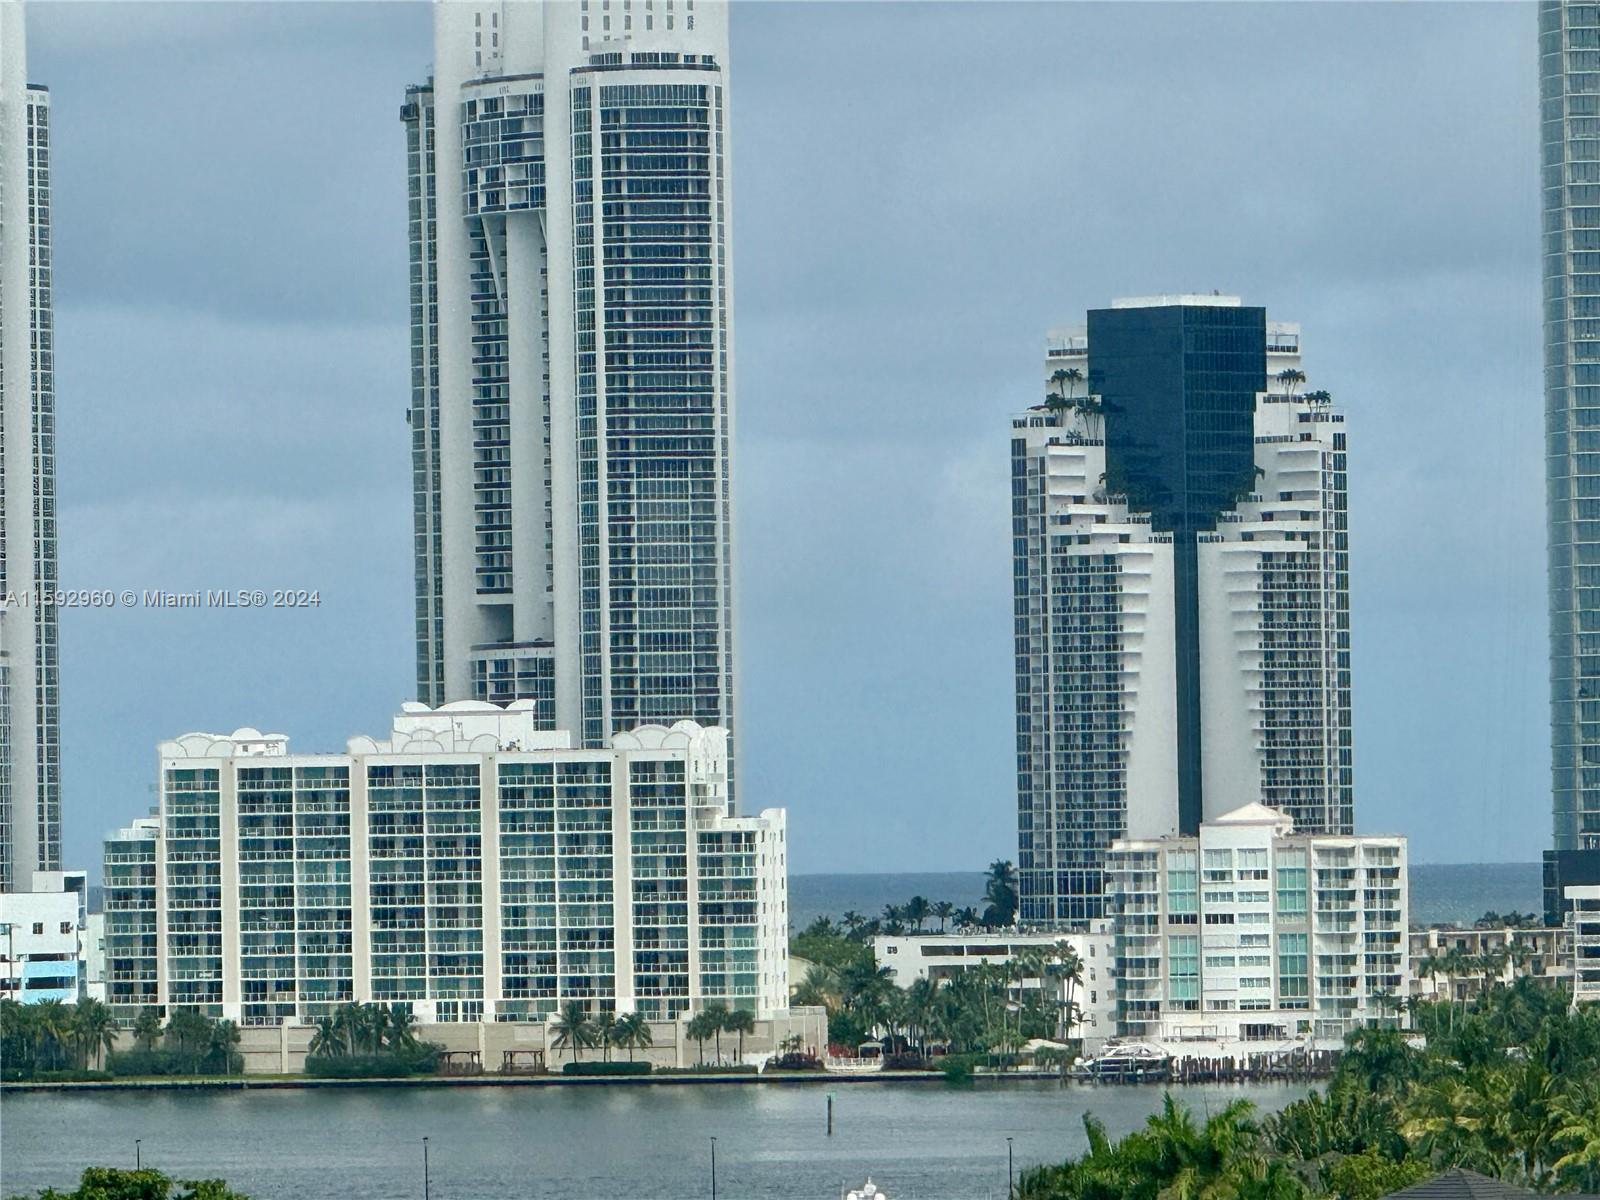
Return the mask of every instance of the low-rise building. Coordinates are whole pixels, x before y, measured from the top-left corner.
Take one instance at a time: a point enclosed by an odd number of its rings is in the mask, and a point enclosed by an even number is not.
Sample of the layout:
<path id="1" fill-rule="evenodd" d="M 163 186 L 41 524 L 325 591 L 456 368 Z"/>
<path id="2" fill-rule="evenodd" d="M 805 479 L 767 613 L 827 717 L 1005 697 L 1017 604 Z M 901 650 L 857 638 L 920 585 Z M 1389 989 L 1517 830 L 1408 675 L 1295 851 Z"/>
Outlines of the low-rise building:
<path id="1" fill-rule="evenodd" d="M 85 871 L 36 871 L 31 878 L 35 891 L 0 893 L 0 992 L 0 996 L 26 1004 L 54 1000 L 71 1003 L 86 993 L 85 942 L 87 884 Z"/>
<path id="2" fill-rule="evenodd" d="M 788 1008 L 786 823 L 782 809 L 736 817 L 727 798 L 727 732 L 686 722 L 615 735 L 609 749 L 574 749 L 567 734 L 540 730 L 531 701 L 502 707 L 483 702 L 405 706 L 387 739 L 352 738 L 344 754 L 290 754 L 285 737 L 243 728 L 230 735 L 192 733 L 161 745 L 158 812 L 109 837 L 104 847 L 107 972 L 111 1004 L 127 1022 L 143 1008 L 189 1007 L 251 1027 L 310 1023 L 351 1001 L 406 1005 L 419 1023 L 538 1021 L 567 1003 L 670 1021 L 713 1000 L 766 1017 Z"/>
<path id="3" fill-rule="evenodd" d="M 982 966 L 1027 960 L 1029 954 L 1067 943 L 1081 963 L 1081 977 L 1073 989 L 1073 1001 L 1081 1010 L 1081 1018 L 1074 1027 L 1074 1033 L 1091 1041 L 1101 1041 L 1113 1035 L 1115 1009 L 1111 975 L 1113 939 L 1108 927 L 1101 932 L 1045 932 L 1013 929 L 874 936 L 872 945 L 876 964 L 889 969 L 893 983 L 906 988 L 921 978 L 941 982 Z M 1035 976 L 1019 976 L 1015 986 L 1024 989 L 1038 989 L 1042 982 Z"/>
<path id="4" fill-rule="evenodd" d="M 1410 975 L 1405 837 L 1297 834 L 1288 815 L 1253 802 L 1199 826 L 1199 836 L 1117 841 L 1108 858 L 1119 1034 L 1160 1042 L 1252 1043 L 1246 1050 L 1303 1045 L 1336 1045 L 1355 1026 L 1397 1019 Z"/>
<path id="5" fill-rule="evenodd" d="M 1571 984 L 1573 976 L 1571 933 L 1568 928 L 1539 926 L 1528 928 L 1468 928 L 1436 927 L 1410 930 L 1409 946 L 1412 969 L 1408 995 L 1423 999 L 1470 1000 L 1491 985 L 1507 986 L 1524 977 L 1552 986 Z"/>

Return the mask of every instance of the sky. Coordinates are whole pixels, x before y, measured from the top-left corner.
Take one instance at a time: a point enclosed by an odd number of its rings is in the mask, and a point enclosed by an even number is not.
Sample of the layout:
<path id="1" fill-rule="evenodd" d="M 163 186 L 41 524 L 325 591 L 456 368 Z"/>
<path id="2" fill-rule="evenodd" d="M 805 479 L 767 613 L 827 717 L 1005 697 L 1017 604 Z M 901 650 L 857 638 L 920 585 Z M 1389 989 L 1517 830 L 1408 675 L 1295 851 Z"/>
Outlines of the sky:
<path id="1" fill-rule="evenodd" d="M 792 871 L 964 870 L 1015 854 L 1009 511 L 1009 416 L 1041 398 L 1043 335 L 1120 296 L 1219 289 L 1301 325 L 1308 386 L 1328 389 L 1348 419 L 1357 829 L 1410 834 L 1412 861 L 1533 861 L 1550 841 L 1538 252 L 1536 16 L 1533 5 L 789 3 L 737 3 L 731 45 L 737 426 L 735 461 L 742 808 L 787 807 Z M 29 9 L 30 75 L 51 88 L 62 587 L 314 589 L 318 608 L 274 611 L 68 610 L 61 615 L 65 862 L 97 865 L 102 837 L 153 803 L 156 742 L 195 729 L 285 731 L 297 750 L 339 750 L 353 733 L 380 733 L 414 688 L 403 90 L 428 76 L 431 18 L 426 4 L 107 4 L 42 2 Z"/>

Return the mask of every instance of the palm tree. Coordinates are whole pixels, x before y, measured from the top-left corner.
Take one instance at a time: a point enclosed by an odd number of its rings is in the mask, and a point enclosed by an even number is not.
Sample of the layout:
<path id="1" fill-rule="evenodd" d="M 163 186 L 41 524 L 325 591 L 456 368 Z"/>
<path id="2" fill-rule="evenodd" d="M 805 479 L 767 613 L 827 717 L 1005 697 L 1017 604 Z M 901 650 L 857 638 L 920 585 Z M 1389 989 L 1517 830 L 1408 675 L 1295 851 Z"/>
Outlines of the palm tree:
<path id="1" fill-rule="evenodd" d="M 834 972 L 820 964 L 812 964 L 794 991 L 793 1003 L 802 1006 L 821 1006 L 833 1011 L 838 1005 L 838 983 Z"/>
<path id="2" fill-rule="evenodd" d="M 954 904 L 947 900 L 940 900 L 931 906 L 932 915 L 939 920 L 939 932 L 944 934 L 948 919 L 956 912 Z"/>
<path id="3" fill-rule="evenodd" d="M 697 1043 L 698 1050 L 697 1057 L 697 1065 L 704 1065 L 704 1044 L 706 1039 L 712 1036 L 716 1022 L 703 1011 L 690 1018 L 685 1027 L 685 1034 Z"/>
<path id="4" fill-rule="evenodd" d="M 1600 1192 L 1600 1097 L 1586 1087 L 1557 1105 L 1556 1112 L 1561 1125 L 1554 1137 L 1556 1147 L 1565 1151 L 1554 1164 L 1555 1173 L 1569 1177 L 1584 1192 Z"/>
<path id="5" fill-rule="evenodd" d="M 85 996 L 79 999 L 71 1015 L 75 1037 L 79 1043 L 86 1067 L 92 1053 L 97 1067 L 102 1063 L 104 1053 L 114 1050 L 117 1030 L 116 1023 L 108 1007 L 98 1000 Z"/>
<path id="6" fill-rule="evenodd" d="M 550 1024 L 554 1035 L 550 1041 L 553 1046 L 567 1049 L 572 1061 L 581 1060 L 581 1050 L 595 1044 L 595 1028 L 583 1003 L 579 1001 L 568 1001 Z"/>
<path id="7" fill-rule="evenodd" d="M 397 1003 L 389 1007 L 385 1020 L 389 1049 L 399 1051 L 408 1051 L 415 1048 L 417 1043 L 413 1013 L 408 1006 Z"/>
<path id="8" fill-rule="evenodd" d="M 920 933 L 923 925 L 931 914 L 932 910 L 927 899 L 919 895 L 911 898 L 904 907 L 903 913 L 904 919 L 910 922 L 914 930 Z"/>
<path id="9" fill-rule="evenodd" d="M 1302 398 L 1315 407 L 1325 408 L 1331 405 L 1331 395 L 1325 390 L 1317 390 L 1306 393 Z"/>
<path id="10" fill-rule="evenodd" d="M 152 1051 L 162 1034 L 162 1020 L 156 1009 L 147 1006 L 140 1012 L 133 1025 L 133 1036 L 145 1051 Z"/>
<path id="11" fill-rule="evenodd" d="M 970 928 L 979 924 L 979 914 L 977 908 L 970 906 L 957 908 L 952 915 L 954 922 L 958 928 Z"/>
<path id="12" fill-rule="evenodd" d="M 723 1027 L 738 1035 L 738 1046 L 737 1053 L 739 1061 L 743 1062 L 743 1042 L 745 1034 L 754 1032 L 755 1024 L 754 1016 L 750 1011 L 743 1009 L 735 1009 L 728 1014 Z"/>
<path id="13" fill-rule="evenodd" d="M 842 914 L 840 919 L 844 926 L 848 937 L 855 938 L 868 921 L 862 914 L 853 910 L 848 910 Z"/>
<path id="14" fill-rule="evenodd" d="M 648 1021 L 637 1011 L 620 1016 L 615 1023 L 615 1030 L 613 1036 L 615 1043 L 628 1051 L 628 1062 L 634 1061 L 633 1055 L 634 1049 L 649 1047 L 653 1040 Z"/>
<path id="15" fill-rule="evenodd" d="M 727 1005 L 720 1001 L 712 1001 L 705 1005 L 701 1015 L 706 1018 L 708 1029 L 715 1041 L 717 1063 L 721 1065 L 720 1035 L 723 1030 L 729 1028 L 727 1021 L 730 1015 Z"/>
<path id="16" fill-rule="evenodd" d="M 1292 397 L 1296 388 L 1306 382 L 1306 376 L 1304 372 L 1296 368 L 1286 368 L 1277 372 L 1276 381 L 1284 387 L 1283 396 Z"/>
<path id="17" fill-rule="evenodd" d="M 1017 879 L 1015 869 L 1008 860 L 994 860 L 987 873 L 985 896 L 989 906 L 983 917 L 984 923 L 999 926 L 1009 926 L 1014 922 L 1017 909 Z"/>
<path id="18" fill-rule="evenodd" d="M 49 1062 L 53 1067 L 63 1065 L 63 1052 L 71 1036 L 71 1016 L 66 1006 L 60 1000 L 46 1000 L 33 1005 L 33 1024 L 36 1060 L 41 1063 Z"/>
<path id="19" fill-rule="evenodd" d="M 347 1052 L 342 1033 L 335 1018 L 329 1014 L 316 1020 L 308 1050 L 309 1056 L 322 1057 L 341 1057 Z"/>
<path id="20" fill-rule="evenodd" d="M 1066 388 L 1069 378 L 1069 372 L 1065 369 L 1058 369 L 1050 376 L 1050 381 L 1054 386 L 1054 390 L 1047 393 L 1045 400 L 1045 405 L 1051 412 L 1056 413 L 1064 411 L 1068 406 L 1068 399 Z"/>
<path id="21" fill-rule="evenodd" d="M 603 1061 L 609 1062 L 611 1046 L 615 1044 L 618 1031 L 618 1024 L 615 1012 L 602 1011 L 593 1022 L 596 1038 L 602 1050 Z"/>
<path id="22" fill-rule="evenodd" d="M 231 1075 L 231 1065 L 235 1047 L 241 1043 L 241 1033 L 236 1023 L 228 1019 L 221 1019 L 213 1025 L 209 1041 L 209 1053 L 220 1055 L 224 1068 L 224 1075 Z"/>

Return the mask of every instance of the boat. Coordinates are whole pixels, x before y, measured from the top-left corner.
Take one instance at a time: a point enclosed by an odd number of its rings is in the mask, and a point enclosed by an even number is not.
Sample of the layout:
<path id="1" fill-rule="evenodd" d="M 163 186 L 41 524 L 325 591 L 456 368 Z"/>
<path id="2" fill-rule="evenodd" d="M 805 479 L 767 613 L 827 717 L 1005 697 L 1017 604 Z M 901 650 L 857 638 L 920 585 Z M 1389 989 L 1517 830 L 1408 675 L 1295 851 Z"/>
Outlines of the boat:
<path id="1" fill-rule="evenodd" d="M 872 1181 L 869 1177 L 861 1188 L 844 1194 L 844 1200 L 889 1200 L 886 1194 L 881 1191 Z"/>
<path id="2" fill-rule="evenodd" d="M 1164 1082 L 1170 1079 L 1174 1058 L 1160 1046 L 1145 1042 L 1127 1042 L 1118 1044 L 1109 1044 L 1100 1055 L 1077 1064 L 1069 1074 L 1072 1078 L 1103 1082 Z"/>

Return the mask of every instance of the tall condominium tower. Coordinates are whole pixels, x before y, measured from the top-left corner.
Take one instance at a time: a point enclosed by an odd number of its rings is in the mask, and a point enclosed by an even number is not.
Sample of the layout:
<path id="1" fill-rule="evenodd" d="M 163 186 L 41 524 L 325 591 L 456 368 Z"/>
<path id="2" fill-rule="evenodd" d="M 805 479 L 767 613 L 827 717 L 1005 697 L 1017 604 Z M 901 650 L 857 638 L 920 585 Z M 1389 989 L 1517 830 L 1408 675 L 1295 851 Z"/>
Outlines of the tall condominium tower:
<path id="1" fill-rule="evenodd" d="M 1545 409 L 1552 728 L 1553 846 L 1545 861 L 1546 917 L 1559 920 L 1563 884 L 1600 884 L 1600 5 L 1545 1 L 1539 5 L 1542 121 Z"/>
<path id="2" fill-rule="evenodd" d="M 1088 314 L 1088 325 L 1051 338 L 1046 363 L 1051 399 L 1013 420 L 1012 469 L 1021 915 L 1028 922 L 1078 922 L 1102 916 L 1105 854 L 1115 839 L 1195 835 L 1203 821 L 1256 801 L 1282 811 L 1306 833 L 1351 833 L 1352 813 L 1344 426 L 1323 392 L 1302 393 L 1298 326 L 1267 321 L 1265 310 L 1211 294 L 1126 300 Z"/>
<path id="3" fill-rule="evenodd" d="M 47 90 L 27 83 L 23 11 L 20 3 L 0 3 L 0 890 L 32 891 L 35 873 L 60 869 L 59 716 L 56 609 L 40 599 L 52 596 L 57 587 L 49 157 L 49 100 Z"/>
<path id="4" fill-rule="evenodd" d="M 726 71 L 727 7 L 707 0 L 449 0 L 435 5 L 435 74 L 409 92 L 402 112 L 409 142 L 417 656 L 420 700 L 534 700 L 542 728 L 572 730 L 587 748 L 641 723 L 686 720 L 731 728 L 733 716 L 730 472 L 733 401 Z"/>

